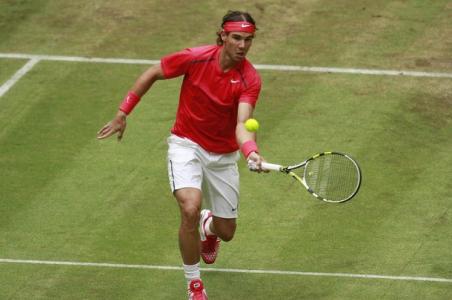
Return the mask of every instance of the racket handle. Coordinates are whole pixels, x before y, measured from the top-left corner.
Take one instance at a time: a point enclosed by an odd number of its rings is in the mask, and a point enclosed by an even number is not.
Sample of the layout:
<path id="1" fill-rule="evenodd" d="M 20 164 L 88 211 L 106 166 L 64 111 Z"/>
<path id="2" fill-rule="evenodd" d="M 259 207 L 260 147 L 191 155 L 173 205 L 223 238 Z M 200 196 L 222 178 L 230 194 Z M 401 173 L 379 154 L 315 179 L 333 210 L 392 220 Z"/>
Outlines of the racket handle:
<path id="1" fill-rule="evenodd" d="M 263 169 L 268 170 L 277 171 L 281 171 L 281 170 L 283 167 L 281 165 L 275 164 L 264 162 L 263 161 L 261 165 Z"/>

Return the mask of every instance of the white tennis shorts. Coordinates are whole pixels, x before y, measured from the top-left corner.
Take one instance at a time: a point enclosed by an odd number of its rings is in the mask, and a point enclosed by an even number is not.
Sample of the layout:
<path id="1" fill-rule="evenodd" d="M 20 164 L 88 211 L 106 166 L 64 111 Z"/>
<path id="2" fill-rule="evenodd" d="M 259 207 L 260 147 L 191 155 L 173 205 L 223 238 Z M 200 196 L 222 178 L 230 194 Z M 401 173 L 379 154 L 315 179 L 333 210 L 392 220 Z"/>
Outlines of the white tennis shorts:
<path id="1" fill-rule="evenodd" d="M 172 134 L 167 140 L 169 146 L 168 153 L 168 170 L 170 185 L 173 193 L 177 190 L 183 188 L 196 188 L 202 191 L 206 206 L 210 208 L 214 216 L 225 218 L 237 218 L 238 213 L 239 195 L 239 174 L 237 165 L 240 155 L 238 151 L 226 154 L 217 154 L 206 151 L 196 143 L 187 138 L 182 138 Z"/>

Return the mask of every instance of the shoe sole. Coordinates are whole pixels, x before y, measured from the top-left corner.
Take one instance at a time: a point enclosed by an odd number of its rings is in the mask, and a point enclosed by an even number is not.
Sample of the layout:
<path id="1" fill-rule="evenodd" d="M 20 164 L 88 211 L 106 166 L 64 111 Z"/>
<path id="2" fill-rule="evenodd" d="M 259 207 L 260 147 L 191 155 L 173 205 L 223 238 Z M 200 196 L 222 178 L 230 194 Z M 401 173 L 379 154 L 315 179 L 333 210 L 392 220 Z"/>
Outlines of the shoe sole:
<path id="1" fill-rule="evenodd" d="M 211 212 L 209 210 L 205 209 L 204 208 L 201 212 L 200 217 L 200 226 L 199 230 L 200 236 L 201 241 L 205 241 L 207 239 L 206 236 L 204 228 L 204 224 L 207 218 L 206 215 L 207 215 Z"/>

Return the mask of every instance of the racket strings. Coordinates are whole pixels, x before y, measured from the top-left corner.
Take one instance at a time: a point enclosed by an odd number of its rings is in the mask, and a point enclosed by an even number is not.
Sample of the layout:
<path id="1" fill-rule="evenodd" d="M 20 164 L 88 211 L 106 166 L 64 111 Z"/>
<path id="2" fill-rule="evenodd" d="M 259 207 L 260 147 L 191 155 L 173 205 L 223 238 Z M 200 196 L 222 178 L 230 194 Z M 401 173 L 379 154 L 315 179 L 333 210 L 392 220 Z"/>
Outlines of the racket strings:
<path id="1" fill-rule="evenodd" d="M 322 198 L 334 201 L 342 201 L 347 199 L 353 195 L 357 190 L 359 186 L 360 178 L 359 170 L 353 161 L 347 157 L 342 155 L 336 155 L 334 154 L 321 156 L 311 161 L 309 161 L 304 170 L 304 179 L 309 188 L 316 194 Z"/>

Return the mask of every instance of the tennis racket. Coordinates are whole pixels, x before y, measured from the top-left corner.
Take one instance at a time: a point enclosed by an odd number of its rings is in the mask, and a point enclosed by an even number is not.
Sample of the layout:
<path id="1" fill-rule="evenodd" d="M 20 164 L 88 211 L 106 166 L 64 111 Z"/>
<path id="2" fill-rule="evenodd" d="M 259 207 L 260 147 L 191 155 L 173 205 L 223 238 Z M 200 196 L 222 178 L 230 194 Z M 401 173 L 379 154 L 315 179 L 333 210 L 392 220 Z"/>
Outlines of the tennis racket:
<path id="1" fill-rule="evenodd" d="M 310 193 L 317 198 L 326 202 L 339 203 L 347 201 L 351 199 L 358 193 L 361 183 L 361 171 L 357 162 L 348 155 L 340 152 L 324 152 L 315 155 L 298 164 L 286 166 L 264 162 L 262 164 L 262 168 L 267 170 L 278 171 L 289 175 L 302 184 L 306 189 Z M 249 161 L 249 168 L 253 169 L 253 163 Z"/>

